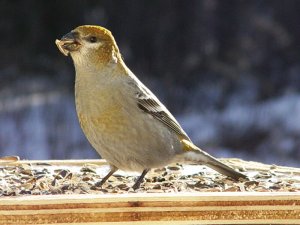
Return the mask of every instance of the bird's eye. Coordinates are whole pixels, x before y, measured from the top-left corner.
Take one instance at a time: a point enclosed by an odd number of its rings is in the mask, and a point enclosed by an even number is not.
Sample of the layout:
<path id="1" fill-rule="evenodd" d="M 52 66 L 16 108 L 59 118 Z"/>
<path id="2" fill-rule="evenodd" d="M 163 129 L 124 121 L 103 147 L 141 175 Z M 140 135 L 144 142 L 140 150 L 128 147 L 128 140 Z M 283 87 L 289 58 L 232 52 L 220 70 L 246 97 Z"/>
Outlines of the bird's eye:
<path id="1" fill-rule="evenodd" d="M 88 41 L 89 39 L 89 42 L 93 43 L 97 42 L 97 38 L 94 36 L 90 36 L 92 37 L 89 37 Z"/>

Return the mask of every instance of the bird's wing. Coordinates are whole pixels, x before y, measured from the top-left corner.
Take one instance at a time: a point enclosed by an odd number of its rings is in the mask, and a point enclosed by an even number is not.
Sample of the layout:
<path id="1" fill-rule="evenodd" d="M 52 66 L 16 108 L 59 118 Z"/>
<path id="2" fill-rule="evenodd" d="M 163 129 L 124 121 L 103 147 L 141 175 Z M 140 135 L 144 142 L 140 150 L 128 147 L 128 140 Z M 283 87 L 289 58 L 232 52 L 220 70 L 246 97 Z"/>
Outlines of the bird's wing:
<path id="1" fill-rule="evenodd" d="M 172 115 L 160 101 L 152 94 L 150 90 L 143 86 L 139 86 L 139 91 L 137 94 L 137 99 L 138 99 L 137 103 L 139 108 L 145 112 L 151 115 L 156 119 L 161 122 L 165 125 L 172 131 L 179 135 L 182 139 L 191 140 L 176 120 Z"/>

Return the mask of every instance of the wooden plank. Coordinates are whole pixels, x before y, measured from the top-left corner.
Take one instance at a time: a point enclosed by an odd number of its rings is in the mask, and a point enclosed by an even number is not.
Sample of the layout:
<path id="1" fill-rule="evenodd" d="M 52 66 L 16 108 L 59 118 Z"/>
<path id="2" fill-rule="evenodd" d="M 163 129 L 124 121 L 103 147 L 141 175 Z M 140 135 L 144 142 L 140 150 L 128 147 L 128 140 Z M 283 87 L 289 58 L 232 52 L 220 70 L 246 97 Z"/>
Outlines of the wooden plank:
<path id="1" fill-rule="evenodd" d="M 219 224 L 300 224 L 300 193 L 271 193 L 240 192 L 236 193 L 205 193 L 141 194 L 131 193 L 133 194 L 111 195 L 65 195 L 41 196 L 2 197 L 0 201 L 0 224 L 7 225 L 16 224 L 20 225 L 25 224 L 98 224 L 101 223 L 105 224 Z"/>
<path id="2" fill-rule="evenodd" d="M 23 164 L 46 164 L 57 165 L 76 166 L 81 166 L 87 164 L 103 165 L 107 165 L 107 164 L 106 160 L 102 159 L 87 159 L 83 160 L 26 160 L 10 161 L 6 161 L 8 160 L 2 161 L 0 159 L 0 166 L 15 166 Z"/>
<path id="3" fill-rule="evenodd" d="M 0 197 L 0 224 L 8 225 L 13 224 L 19 225 L 26 224 L 59 224 L 63 225 L 70 224 L 150 224 L 222 224 L 300 224 L 300 192 L 235 192 L 211 193 L 191 192 L 189 193 L 181 192 L 179 193 L 141 193 L 111 194 L 53 195 L 6 197 Z M 94 164 L 100 166 L 107 165 L 106 160 L 70 160 L 24 161 L 4 158 L 2 162 L 0 159 L 0 166 L 17 166 L 22 164 L 41 165 L 48 164 L 52 166 L 68 166 L 81 167 L 86 164 Z M 284 167 L 244 161 L 237 159 L 224 159 L 222 160 L 236 168 L 257 171 L 266 171 L 275 170 L 287 175 L 292 178 L 300 174 L 300 168 Z"/>
<path id="4" fill-rule="evenodd" d="M 232 158 L 222 158 L 221 161 L 232 166 L 232 167 L 244 170 L 268 171 L 271 169 L 276 169 L 276 171 L 286 173 L 292 173 L 296 175 L 300 175 L 300 168 L 273 165 L 269 165 L 257 162 L 249 161 L 245 161 L 240 159 Z M 0 166 L 14 166 L 22 164 L 41 164 L 41 163 L 54 165 L 77 166 L 82 166 L 86 164 L 94 164 L 99 166 L 103 165 L 107 165 L 107 164 L 106 160 L 102 159 L 92 159 L 78 160 L 74 159 L 76 160 L 25 160 L 9 161 L 5 160 L 1 161 L 0 159 Z"/>
<path id="5" fill-rule="evenodd" d="M 278 172 L 287 173 L 296 175 L 300 175 L 300 168 L 291 167 L 283 166 L 279 166 L 274 164 L 272 165 L 264 164 L 259 162 L 249 161 L 245 161 L 240 159 L 234 158 L 222 158 L 224 159 L 220 159 L 220 160 L 229 165 L 235 168 L 246 171 L 262 171 L 267 172 L 271 170 L 275 170 Z"/>

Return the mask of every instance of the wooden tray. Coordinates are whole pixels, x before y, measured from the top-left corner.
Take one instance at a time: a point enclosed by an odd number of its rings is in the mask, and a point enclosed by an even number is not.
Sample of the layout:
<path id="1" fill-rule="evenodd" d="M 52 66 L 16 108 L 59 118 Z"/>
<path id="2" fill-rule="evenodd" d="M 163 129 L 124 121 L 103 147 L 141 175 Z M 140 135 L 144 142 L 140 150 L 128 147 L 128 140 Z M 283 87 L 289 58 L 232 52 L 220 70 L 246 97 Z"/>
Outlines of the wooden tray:
<path id="1" fill-rule="evenodd" d="M 11 196 L 0 197 L 0 225 L 43 224 L 142 224 L 146 225 L 157 224 L 247 224 L 300 224 L 300 192 L 196 192 L 190 193 L 181 192 L 177 193 L 140 193 L 104 194 L 37 195 Z M 0 166 L 8 166 L 27 164 L 43 164 L 48 163 L 54 166 L 60 165 L 81 166 L 87 163 L 91 163 L 99 165 L 106 165 L 106 162 L 102 160 L 71 160 L 59 161 L 19 161 L 8 163 L 0 162 Z M 266 171 L 275 166 L 249 162 L 249 164 L 243 162 L 243 167 Z M 298 175 L 300 170 L 296 168 L 282 167 L 276 167 L 277 170 Z M 233 159 L 232 164 L 236 163 Z"/>

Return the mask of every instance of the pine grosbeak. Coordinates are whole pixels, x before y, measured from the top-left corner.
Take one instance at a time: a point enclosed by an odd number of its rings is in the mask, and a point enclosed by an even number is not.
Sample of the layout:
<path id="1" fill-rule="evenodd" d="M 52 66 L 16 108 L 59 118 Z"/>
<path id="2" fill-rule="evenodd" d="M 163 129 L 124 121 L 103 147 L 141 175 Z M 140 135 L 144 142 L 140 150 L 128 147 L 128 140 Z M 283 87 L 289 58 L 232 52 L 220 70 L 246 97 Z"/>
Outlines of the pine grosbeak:
<path id="1" fill-rule="evenodd" d="M 143 172 L 132 188 L 138 189 L 147 172 L 152 168 L 158 168 L 174 162 L 195 162 L 206 165 L 219 172 L 235 179 L 245 178 L 246 176 L 232 169 L 196 146 L 192 142 L 175 118 L 150 90 L 138 79 L 124 63 L 118 47 L 110 31 L 100 26 L 81 25 L 55 42 L 60 50 L 65 56 L 71 55 L 76 71 L 75 90 L 76 110 L 82 130 L 91 144 L 96 150 L 111 166 L 111 171 L 99 182 L 100 186 L 118 169 L 129 171 L 138 171 Z"/>

